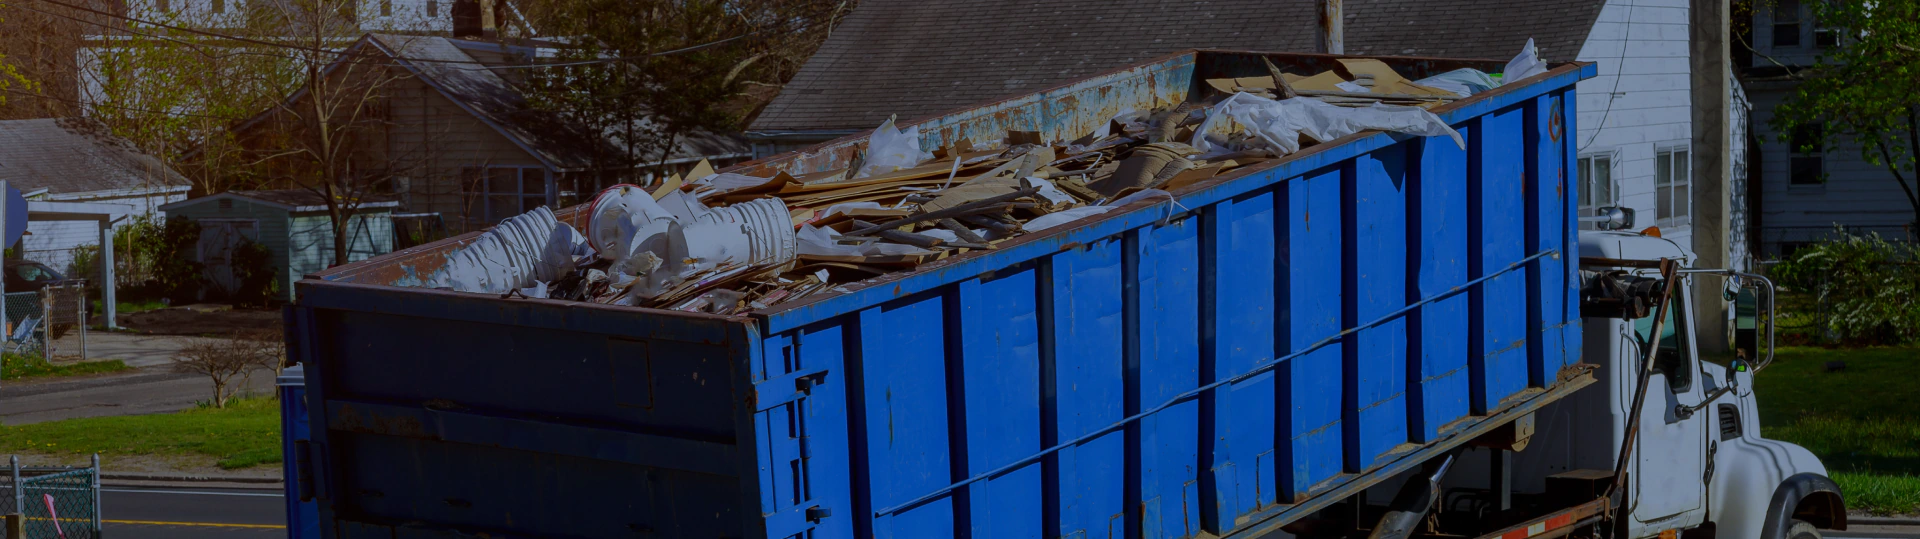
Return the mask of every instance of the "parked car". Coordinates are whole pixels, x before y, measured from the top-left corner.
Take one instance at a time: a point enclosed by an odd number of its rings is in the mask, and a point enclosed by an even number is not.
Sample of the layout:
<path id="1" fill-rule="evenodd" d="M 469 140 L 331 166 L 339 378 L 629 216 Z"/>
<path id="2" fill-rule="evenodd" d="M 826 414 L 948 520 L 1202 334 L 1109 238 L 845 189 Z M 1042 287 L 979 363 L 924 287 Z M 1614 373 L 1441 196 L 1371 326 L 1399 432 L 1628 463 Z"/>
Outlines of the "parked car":
<path id="1" fill-rule="evenodd" d="M 69 280 L 64 275 L 48 266 L 39 262 L 27 260 L 7 260 L 4 265 L 5 277 L 5 291 L 9 293 L 31 291 L 36 291 L 51 284 L 63 283 Z"/>

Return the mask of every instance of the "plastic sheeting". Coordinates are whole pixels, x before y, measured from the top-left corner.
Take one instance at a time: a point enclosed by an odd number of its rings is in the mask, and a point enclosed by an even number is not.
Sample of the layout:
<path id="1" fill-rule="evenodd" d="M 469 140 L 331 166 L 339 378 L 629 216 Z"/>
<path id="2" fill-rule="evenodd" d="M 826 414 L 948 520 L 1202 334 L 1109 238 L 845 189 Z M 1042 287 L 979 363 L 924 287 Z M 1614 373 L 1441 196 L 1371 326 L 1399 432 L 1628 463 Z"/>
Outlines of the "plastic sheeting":
<path id="1" fill-rule="evenodd" d="M 1229 118 L 1239 123 L 1278 155 L 1286 155 L 1300 151 L 1299 137 L 1304 136 L 1323 143 L 1366 130 L 1377 130 L 1424 136 L 1449 136 L 1464 150 L 1465 144 L 1460 134 L 1431 112 L 1415 107 L 1374 104 L 1368 107 L 1342 107 L 1311 98 L 1298 97 L 1278 101 L 1246 93 L 1237 93 L 1214 106 L 1213 112 L 1195 133 L 1192 145 L 1203 154 L 1223 153 L 1230 150 L 1208 138 L 1222 118 Z"/>
<path id="2" fill-rule="evenodd" d="M 923 152 L 920 146 L 918 126 L 911 126 L 903 130 L 896 130 L 893 117 L 880 125 L 869 138 L 865 163 L 854 177 L 861 178 L 915 167 L 919 163 L 932 157 L 931 153 Z"/>
<path id="3" fill-rule="evenodd" d="M 1500 85 L 1492 76 L 1480 70 L 1469 68 L 1462 68 L 1419 80 L 1414 83 L 1421 85 L 1451 91 L 1462 97 L 1466 97 L 1486 91 Z"/>

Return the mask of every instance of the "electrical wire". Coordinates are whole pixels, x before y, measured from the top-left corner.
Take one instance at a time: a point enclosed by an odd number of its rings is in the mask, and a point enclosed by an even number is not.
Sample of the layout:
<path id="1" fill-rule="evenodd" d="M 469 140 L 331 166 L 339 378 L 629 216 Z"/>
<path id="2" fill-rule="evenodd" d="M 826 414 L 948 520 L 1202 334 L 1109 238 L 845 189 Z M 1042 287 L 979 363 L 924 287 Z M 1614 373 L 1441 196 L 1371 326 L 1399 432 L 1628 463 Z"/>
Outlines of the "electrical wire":
<path id="1" fill-rule="evenodd" d="M 104 107 L 134 112 L 161 115 L 178 118 L 197 118 L 224 121 L 234 121 L 242 118 L 225 117 L 200 114 L 162 111 L 102 103 L 91 103 L 48 95 L 21 91 L 8 88 L 0 91 L 23 96 L 62 102 L 84 107 Z"/>
<path id="2" fill-rule="evenodd" d="M 1628 46 L 1631 42 L 1631 31 L 1633 23 L 1633 9 L 1635 5 L 1633 0 L 1627 0 L 1626 5 L 1626 19 L 1622 42 L 1622 51 L 1619 59 L 1616 63 L 1616 72 L 1614 76 L 1613 87 L 1608 93 L 1608 99 L 1600 120 L 1594 127 L 1593 135 L 1576 150 L 1576 154 L 1584 152 L 1595 142 L 1609 116 L 1618 92 L 1620 82 L 1624 75 L 1624 61 L 1626 57 Z"/>
<path id="3" fill-rule="evenodd" d="M 338 51 L 308 46 L 274 42 L 258 39 L 191 28 L 102 11 L 57 0 L 36 0 L 43 2 L 106 17 L 213 38 L 269 47 L 274 47 L 330 56 L 343 55 L 345 51 Z M 571 62 L 549 63 L 503 66 L 485 66 L 465 69 L 475 70 L 514 69 L 558 67 L 634 61 L 697 51 L 778 29 L 766 28 L 743 34 L 671 50 L 635 55 L 629 55 Z M 393 55 L 392 59 L 415 63 L 479 64 L 475 61 L 417 58 Z M 821 22 L 816 20 L 791 29 L 800 32 Z M 103 24 L 90 23 L 113 28 Z M 838 17 L 828 17 L 830 21 Z"/>

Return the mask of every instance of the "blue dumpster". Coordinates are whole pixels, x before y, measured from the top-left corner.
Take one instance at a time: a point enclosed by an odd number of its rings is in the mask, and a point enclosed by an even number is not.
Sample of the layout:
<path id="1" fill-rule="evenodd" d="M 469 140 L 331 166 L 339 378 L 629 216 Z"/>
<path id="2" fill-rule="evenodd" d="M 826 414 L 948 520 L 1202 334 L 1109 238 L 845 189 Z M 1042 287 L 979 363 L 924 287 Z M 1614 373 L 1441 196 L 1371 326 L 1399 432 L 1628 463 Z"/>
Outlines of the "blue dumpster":
<path id="1" fill-rule="evenodd" d="M 474 233 L 327 270 L 299 281 L 288 333 L 294 355 L 308 366 L 313 442 L 295 459 L 310 482 L 325 537 L 706 537 L 797 538 L 1232 536 L 1262 533 L 1390 477 L 1592 381 L 1575 374 L 1580 348 L 1573 197 L 1575 83 L 1595 73 L 1589 64 L 1560 64 L 1547 73 L 1437 108 L 1468 144 L 1367 132 L 1321 144 L 1086 220 L 747 315 L 727 316 L 442 291 L 416 287 Z M 1032 130 L 1049 140 L 1077 139 L 1123 109 L 1145 110 L 1201 98 L 1209 78 L 1267 76 L 1262 58 L 1309 73 L 1333 67 L 1333 56 L 1193 50 L 1047 90 L 916 122 L 926 148 Z M 845 167 L 865 148 L 865 134 L 736 168 L 799 174 Z M 1411 78 L 1466 67 L 1498 72 L 1498 61 L 1381 58 Z"/>
<path id="2" fill-rule="evenodd" d="M 318 507 L 304 487 L 307 481 L 298 472 L 304 468 L 295 460 L 305 453 L 297 449 L 310 440 L 309 414 L 307 410 L 304 369 L 301 365 L 284 369 L 276 381 L 281 413 L 281 430 L 284 461 L 283 470 L 289 539 L 318 539 L 322 536 L 319 528 Z"/>

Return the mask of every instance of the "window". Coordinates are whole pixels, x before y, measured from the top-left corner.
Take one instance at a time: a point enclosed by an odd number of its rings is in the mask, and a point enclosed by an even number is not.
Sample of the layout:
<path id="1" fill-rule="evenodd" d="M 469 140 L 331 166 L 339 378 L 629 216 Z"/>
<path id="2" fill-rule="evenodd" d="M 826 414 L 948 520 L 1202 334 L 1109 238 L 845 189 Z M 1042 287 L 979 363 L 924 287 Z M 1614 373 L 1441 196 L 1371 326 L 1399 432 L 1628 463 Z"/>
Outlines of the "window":
<path id="1" fill-rule="evenodd" d="M 468 219 L 495 223 L 548 204 L 547 194 L 549 179 L 545 169 L 533 167 L 488 167 L 483 169 L 471 168 L 465 170 L 473 197 Z"/>
<path id="2" fill-rule="evenodd" d="M 1690 225 L 1691 190 L 1690 185 L 1690 154 L 1688 149 L 1677 148 L 1658 151 L 1656 155 L 1656 187 L 1657 225 L 1663 227 L 1681 227 Z"/>
<path id="3" fill-rule="evenodd" d="M 1778 0 L 1772 10 L 1772 45 L 1776 47 L 1799 47 L 1801 43 L 1801 12 L 1800 3 L 1796 0 Z"/>
<path id="4" fill-rule="evenodd" d="M 158 11 L 163 12 L 171 12 L 171 5 L 170 0 L 155 0 L 155 6 Z"/>
<path id="5" fill-rule="evenodd" d="M 438 16 L 438 0 L 428 0 L 426 3 L 426 13 L 428 17 Z"/>
<path id="6" fill-rule="evenodd" d="M 381 16 L 392 16 L 392 4 L 391 0 L 381 0 L 379 4 L 380 6 L 380 12 Z"/>
<path id="7" fill-rule="evenodd" d="M 1595 215 L 1598 208 L 1616 205 L 1615 190 L 1611 176 L 1611 158 L 1607 156 L 1588 156 L 1577 159 L 1579 187 L 1579 215 L 1584 216 Z M 1581 226 L 1585 229 L 1593 229 L 1594 223 L 1583 222 Z"/>
<path id="8" fill-rule="evenodd" d="M 1687 340 L 1688 333 L 1685 328 L 1687 304 L 1685 298 L 1686 294 L 1677 290 L 1670 300 L 1674 302 L 1669 308 L 1659 336 L 1653 372 L 1666 375 L 1669 388 L 1674 394 L 1690 390 L 1693 371 L 1690 360 L 1691 348 Z M 1643 350 L 1650 345 L 1650 334 L 1655 321 L 1654 317 L 1648 316 L 1634 321 L 1635 335 Z"/>
<path id="9" fill-rule="evenodd" d="M 1824 144 L 1824 127 L 1818 124 L 1802 124 L 1794 128 L 1790 137 L 1790 185 L 1819 185 L 1824 183 L 1825 179 L 1823 168 Z"/>
<path id="10" fill-rule="evenodd" d="M 226 12 L 226 4 L 225 0 L 211 0 L 211 12 L 217 14 Z"/>

